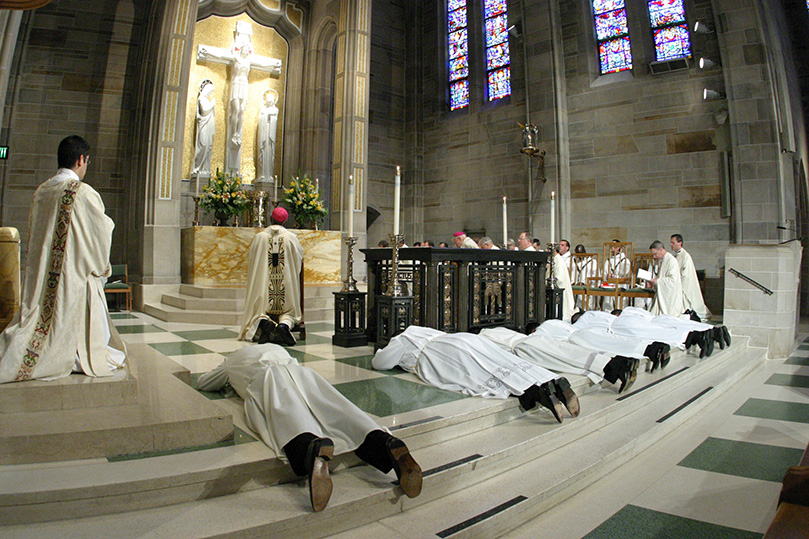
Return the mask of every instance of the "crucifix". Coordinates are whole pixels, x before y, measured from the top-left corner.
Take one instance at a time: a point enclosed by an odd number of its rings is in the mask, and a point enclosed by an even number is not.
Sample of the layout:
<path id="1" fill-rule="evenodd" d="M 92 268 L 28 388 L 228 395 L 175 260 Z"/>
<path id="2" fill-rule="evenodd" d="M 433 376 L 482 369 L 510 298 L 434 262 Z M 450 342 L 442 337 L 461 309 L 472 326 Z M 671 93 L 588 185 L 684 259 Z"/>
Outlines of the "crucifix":
<path id="1" fill-rule="evenodd" d="M 251 41 L 252 27 L 250 23 L 245 21 L 238 21 L 235 28 L 233 45 L 230 50 L 201 44 L 198 49 L 197 61 L 207 61 L 229 65 L 231 70 L 228 127 L 225 167 L 226 171 L 236 173 L 240 171 L 241 159 L 243 120 L 248 101 L 249 85 L 248 76 L 251 69 L 270 73 L 275 76 L 281 75 L 281 60 L 253 54 Z"/>

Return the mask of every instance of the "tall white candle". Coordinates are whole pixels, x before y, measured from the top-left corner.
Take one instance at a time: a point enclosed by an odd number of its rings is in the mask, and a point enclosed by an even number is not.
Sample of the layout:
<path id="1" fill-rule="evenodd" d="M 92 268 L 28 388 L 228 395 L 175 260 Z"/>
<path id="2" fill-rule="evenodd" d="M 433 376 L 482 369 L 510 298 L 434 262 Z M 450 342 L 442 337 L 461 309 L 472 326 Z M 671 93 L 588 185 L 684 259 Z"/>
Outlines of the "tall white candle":
<path id="1" fill-rule="evenodd" d="M 316 191 L 319 195 L 319 178 L 316 178 L 315 185 Z"/>
<path id="2" fill-rule="evenodd" d="M 195 196 L 199 196 L 199 173 L 196 174 L 195 189 Z"/>
<path id="3" fill-rule="evenodd" d="M 349 238 L 353 237 L 353 224 L 354 219 L 353 215 L 354 203 L 354 185 L 353 176 L 349 176 L 348 197 L 348 202 L 347 206 L 348 214 L 348 236 Z"/>
<path id="4" fill-rule="evenodd" d="M 551 192 L 551 199 L 550 222 L 551 220 L 550 227 L 550 240 L 552 244 L 555 239 L 555 192 Z"/>
<path id="5" fill-rule="evenodd" d="M 396 171 L 394 191 L 394 200 L 393 215 L 394 221 L 393 232 L 394 236 L 399 234 L 399 225 L 400 203 L 401 179 L 401 170 L 400 166 L 396 166 Z"/>
<path id="6" fill-rule="evenodd" d="M 278 199 L 278 177 L 276 174 L 274 177 L 274 196 L 273 200 L 277 203 Z"/>
<path id="7" fill-rule="evenodd" d="M 508 240 L 507 239 L 508 235 L 507 234 L 507 198 L 505 195 L 503 198 L 502 219 L 503 217 L 503 244 L 504 248 L 507 248 L 507 244 Z"/>

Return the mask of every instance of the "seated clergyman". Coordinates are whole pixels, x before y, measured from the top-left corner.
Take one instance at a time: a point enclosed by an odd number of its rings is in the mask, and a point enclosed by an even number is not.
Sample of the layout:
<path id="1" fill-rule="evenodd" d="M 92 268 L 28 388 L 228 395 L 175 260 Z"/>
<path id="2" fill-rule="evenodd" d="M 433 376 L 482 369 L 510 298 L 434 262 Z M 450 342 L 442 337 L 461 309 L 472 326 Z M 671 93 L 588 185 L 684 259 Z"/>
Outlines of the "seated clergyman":
<path id="1" fill-rule="evenodd" d="M 309 477 L 310 500 L 314 511 L 322 511 L 327 504 L 333 488 L 327 464 L 333 455 L 354 451 L 359 458 L 385 473 L 394 470 L 404 493 L 409 497 L 418 496 L 422 486 L 422 472 L 403 442 L 382 428 L 314 371 L 301 365 L 282 348 L 272 343 L 245 347 L 231 354 L 216 368 L 200 377 L 197 384 L 199 390 L 218 391 L 229 383 L 244 401 L 246 422 L 281 459 L 286 458 L 296 475 Z"/>
<path id="2" fill-rule="evenodd" d="M 521 405 L 526 411 L 539 404 L 550 410 L 558 422 L 562 422 L 562 403 L 566 406 L 570 414 L 575 417 L 579 412 L 579 402 L 567 379 L 560 377 L 546 369 L 504 351 L 486 338 L 469 333 L 448 334 L 432 328 L 409 326 L 405 331 L 393 337 L 386 347 L 376 352 L 372 363 L 375 369 L 388 370 L 398 366 L 418 376 L 426 383 L 438 388 L 488 398 L 505 399 L 512 395 L 518 397 Z"/>
<path id="3" fill-rule="evenodd" d="M 296 341 L 290 332 L 302 319 L 300 275 L 302 269 L 303 249 L 296 235 L 283 226 L 288 217 L 288 213 L 284 208 L 276 207 L 271 214 L 272 225 L 256 235 L 251 244 L 249 252 L 247 292 L 239 340 L 250 340 L 262 344 L 268 342 L 290 346 L 295 345 Z"/>

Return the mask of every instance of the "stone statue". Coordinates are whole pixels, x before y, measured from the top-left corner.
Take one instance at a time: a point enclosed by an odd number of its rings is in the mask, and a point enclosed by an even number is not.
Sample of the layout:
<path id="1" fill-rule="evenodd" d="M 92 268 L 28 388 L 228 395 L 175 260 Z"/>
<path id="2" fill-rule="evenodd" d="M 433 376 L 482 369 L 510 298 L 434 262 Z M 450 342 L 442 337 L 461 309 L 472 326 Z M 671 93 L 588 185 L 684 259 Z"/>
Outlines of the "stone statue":
<path id="1" fill-rule="evenodd" d="M 215 99 L 213 95 L 215 87 L 212 81 L 206 80 L 201 83 L 198 100 L 197 112 L 196 139 L 193 169 L 191 174 L 200 177 L 211 177 L 211 163 L 213 140 L 215 132 Z"/>
<path id="2" fill-rule="evenodd" d="M 276 106 L 278 99 L 278 93 L 271 89 L 264 93 L 264 104 L 259 113 L 257 129 L 257 155 L 256 178 L 257 182 L 269 182 L 273 180 L 277 127 L 279 110 Z"/>
<path id="3" fill-rule="evenodd" d="M 197 60 L 228 64 L 231 68 L 230 95 L 225 167 L 226 171 L 236 173 L 240 172 L 241 158 L 243 117 L 248 103 L 249 84 L 248 77 L 251 69 L 269 72 L 274 75 L 280 75 L 281 60 L 266 57 L 253 54 L 251 41 L 252 27 L 248 22 L 238 21 L 236 25 L 233 45 L 230 50 L 203 45 L 199 45 Z"/>

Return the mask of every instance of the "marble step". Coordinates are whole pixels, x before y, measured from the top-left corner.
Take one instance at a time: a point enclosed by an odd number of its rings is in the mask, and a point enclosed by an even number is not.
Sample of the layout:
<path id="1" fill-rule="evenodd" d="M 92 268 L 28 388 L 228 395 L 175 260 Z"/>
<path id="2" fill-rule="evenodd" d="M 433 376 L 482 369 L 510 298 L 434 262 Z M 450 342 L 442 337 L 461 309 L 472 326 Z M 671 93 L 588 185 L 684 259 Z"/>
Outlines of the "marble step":
<path id="1" fill-rule="evenodd" d="M 587 393 L 582 387 L 583 416 L 559 426 L 544 412 L 510 417 L 512 421 L 500 422 L 489 416 L 499 414 L 507 416 L 514 413 L 514 404 L 498 403 L 493 407 L 494 414 L 478 415 L 465 430 L 450 431 L 465 422 L 448 418 L 441 428 L 433 429 L 428 423 L 407 428 L 395 433 L 405 439 L 424 469 L 437 468 L 456 458 L 479 455 L 426 477 L 424 494 L 415 500 L 403 500 L 392 487 L 379 482 L 381 475 L 365 466 L 335 473 L 336 491 L 326 517 L 309 513 L 304 487 L 299 483 L 242 491 L 236 494 L 198 502 L 189 502 L 170 507 L 147 509 L 86 523 L 87 526 L 113 526 L 117 533 L 130 536 L 126 531 L 130 526 L 137 529 L 153 517 L 161 522 L 188 522 L 191 515 L 215 527 L 188 533 L 201 536 L 236 533 L 247 535 L 282 535 L 291 529 L 315 536 L 321 536 L 376 520 L 409 507 L 424 504 L 498 475 L 570 444 L 600 430 L 628 415 L 644 409 L 663 396 L 673 394 L 677 399 L 683 385 L 714 371 L 726 378 L 723 369 L 735 354 L 718 351 L 704 363 L 682 353 L 674 358 L 666 371 L 640 375 L 635 389 L 654 384 L 623 402 L 616 402 L 614 392 L 606 389 Z M 81 516 L 68 508 L 78 504 L 61 492 L 17 492 L 9 496 L 20 502 L 28 496 L 39 501 L 35 507 L 28 505 L 23 513 L 42 511 L 57 519 L 62 515 Z M 110 485 L 126 502 L 120 500 L 100 486 L 90 489 L 102 498 L 130 509 L 139 508 L 141 495 L 134 495 L 118 485 Z M 206 473 L 248 484 L 249 471 L 234 468 Z M 176 491 L 161 488 L 159 482 L 151 486 L 160 491 L 162 503 L 174 503 Z M 211 485 L 199 485 L 190 488 L 204 491 L 208 495 L 225 485 L 221 482 Z M 5 520 L 21 513 L 8 507 L 2 514 L 2 521 L 12 523 L 20 520 Z M 96 512 L 106 512 L 101 499 L 78 507 L 92 506 Z M 78 532 L 84 525 L 77 522 L 62 523 Z M 143 487 L 148 490 L 153 479 L 146 474 Z M 261 507 L 273 507 L 271 512 L 257 516 Z M 264 484 L 265 476 L 253 477 L 252 483 Z M 168 529 L 161 527 L 160 535 L 174 533 L 168 523 Z M 195 453 L 193 462 L 198 463 L 204 451 Z M 493 426 L 481 428 L 481 422 L 491 421 Z M 671 378 L 664 378 L 686 367 L 690 367 Z M 252 514 L 245 515 L 244 507 L 252 507 Z M 183 458 L 178 455 L 159 459 Z M 121 473 L 119 468 L 109 479 Z M 736 343 L 732 350 L 742 350 Z M 741 374 L 745 369 L 734 369 Z"/>
<path id="2" fill-rule="evenodd" d="M 179 290 L 179 294 L 193 297 L 211 299 L 231 299 L 244 300 L 246 292 L 246 287 L 218 287 L 187 284 L 181 284 Z"/>
<path id="3" fill-rule="evenodd" d="M 185 310 L 191 310 L 202 311 L 207 310 L 221 312 L 242 312 L 244 307 L 244 299 L 222 299 L 202 298 L 185 295 L 163 294 L 161 298 L 161 304 Z"/>
<path id="4" fill-rule="evenodd" d="M 137 398 L 135 403 L 116 403 L 103 406 L 99 400 L 90 404 L 94 407 L 0 414 L 0 464 L 22 464 L 98 458 L 120 455 L 169 450 L 210 444 L 233 438 L 232 416 L 175 377 L 175 372 L 181 368 L 145 344 L 129 344 L 128 348 L 131 377 L 137 381 Z M 97 392 L 93 395 L 98 398 L 102 395 Z"/>
<path id="5" fill-rule="evenodd" d="M 175 323 L 188 323 L 239 326 L 241 318 L 241 312 L 232 311 L 228 312 L 219 312 L 212 310 L 188 310 L 168 305 L 162 303 L 158 305 L 148 303 L 144 303 L 143 308 L 144 313 L 166 322 Z"/>

